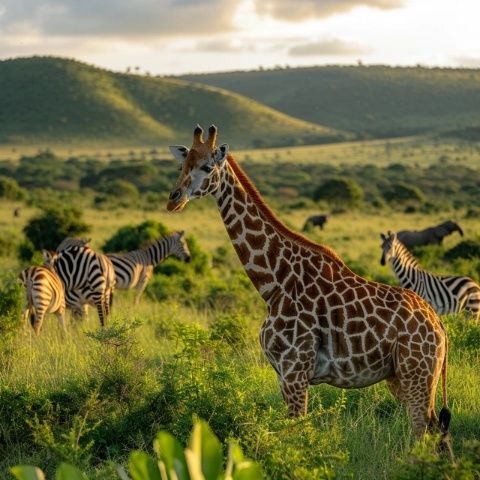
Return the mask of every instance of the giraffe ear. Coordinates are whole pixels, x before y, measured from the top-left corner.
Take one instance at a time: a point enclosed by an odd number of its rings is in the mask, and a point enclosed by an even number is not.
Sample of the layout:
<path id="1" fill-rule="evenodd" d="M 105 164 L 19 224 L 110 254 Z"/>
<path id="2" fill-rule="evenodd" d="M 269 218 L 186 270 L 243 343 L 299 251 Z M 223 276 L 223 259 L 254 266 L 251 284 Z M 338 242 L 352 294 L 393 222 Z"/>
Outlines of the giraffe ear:
<path id="1" fill-rule="evenodd" d="M 186 158 L 188 154 L 189 150 L 186 146 L 178 145 L 174 145 L 176 146 L 169 146 L 169 149 L 172 154 L 175 158 L 181 162 L 183 162 Z"/>
<path id="2" fill-rule="evenodd" d="M 229 150 L 229 145 L 227 144 L 222 144 L 217 150 L 215 154 L 214 160 L 218 165 L 222 166 L 225 161 L 226 158 Z"/>

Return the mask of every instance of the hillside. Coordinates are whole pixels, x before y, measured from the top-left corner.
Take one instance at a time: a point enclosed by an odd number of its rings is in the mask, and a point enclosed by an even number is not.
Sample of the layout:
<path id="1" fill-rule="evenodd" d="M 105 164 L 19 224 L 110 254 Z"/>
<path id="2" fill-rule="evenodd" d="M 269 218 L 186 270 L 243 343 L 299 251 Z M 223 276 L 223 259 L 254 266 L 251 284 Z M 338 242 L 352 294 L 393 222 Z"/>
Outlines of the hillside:
<path id="1" fill-rule="evenodd" d="M 90 143 L 98 145 L 156 145 L 171 142 L 188 144 L 191 140 L 190 133 L 197 122 L 207 126 L 215 122 L 221 129 L 222 136 L 235 148 L 320 143 L 345 139 L 343 133 L 290 117 L 242 96 L 217 88 L 175 79 L 156 78 L 116 73 L 90 66 L 76 61 L 51 57 L 33 57 L 0 61 L 0 144 L 79 144 Z"/>
<path id="2" fill-rule="evenodd" d="M 480 125 L 480 70 L 457 69 L 397 68 L 383 66 L 359 67 L 326 66 L 322 67 L 298 68 L 182 76 L 183 79 L 224 88 L 252 98 L 292 116 L 311 122 L 353 132 L 360 136 L 384 137 L 415 134 L 427 131 L 437 131 L 447 129 L 459 129 Z"/>

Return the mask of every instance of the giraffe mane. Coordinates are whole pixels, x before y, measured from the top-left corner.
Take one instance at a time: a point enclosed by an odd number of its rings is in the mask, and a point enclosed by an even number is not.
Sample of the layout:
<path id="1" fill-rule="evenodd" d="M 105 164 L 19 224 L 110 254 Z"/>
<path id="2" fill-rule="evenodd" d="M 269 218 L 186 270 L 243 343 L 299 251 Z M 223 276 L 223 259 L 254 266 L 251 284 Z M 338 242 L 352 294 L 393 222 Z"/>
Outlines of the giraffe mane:
<path id="1" fill-rule="evenodd" d="M 327 256 L 345 266 L 343 261 L 334 250 L 329 247 L 315 243 L 304 236 L 288 228 L 276 215 L 265 202 L 263 198 L 252 181 L 240 166 L 230 153 L 227 157 L 228 163 L 234 172 L 243 187 L 257 207 L 268 221 L 275 227 L 277 231 L 298 244 L 317 252 Z"/>

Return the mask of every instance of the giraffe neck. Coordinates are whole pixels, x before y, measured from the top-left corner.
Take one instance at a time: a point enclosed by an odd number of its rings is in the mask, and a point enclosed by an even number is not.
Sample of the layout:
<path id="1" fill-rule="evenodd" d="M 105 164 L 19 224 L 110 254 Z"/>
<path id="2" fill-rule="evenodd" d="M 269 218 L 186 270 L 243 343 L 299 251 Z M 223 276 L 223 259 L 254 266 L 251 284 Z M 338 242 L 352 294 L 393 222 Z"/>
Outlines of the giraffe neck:
<path id="1" fill-rule="evenodd" d="M 344 267 L 343 263 L 335 253 L 328 248 L 315 244 L 304 237 L 291 231 L 278 220 L 266 204 L 250 180 L 231 156 L 229 156 L 225 168 L 223 168 L 219 186 L 214 193 L 220 213 L 229 236 L 240 260 L 247 274 L 260 294 L 267 303 L 271 301 L 277 288 L 285 284 L 286 280 L 293 275 L 291 262 L 299 258 L 308 250 L 308 255 L 327 256 L 330 261 L 336 262 L 339 266 Z"/>

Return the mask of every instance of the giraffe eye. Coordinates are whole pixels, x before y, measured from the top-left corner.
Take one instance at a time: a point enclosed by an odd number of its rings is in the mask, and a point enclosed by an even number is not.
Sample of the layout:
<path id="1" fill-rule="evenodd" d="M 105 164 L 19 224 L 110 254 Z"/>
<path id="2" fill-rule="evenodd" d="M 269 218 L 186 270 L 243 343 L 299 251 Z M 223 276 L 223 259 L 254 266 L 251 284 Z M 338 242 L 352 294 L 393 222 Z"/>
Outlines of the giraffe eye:
<path id="1" fill-rule="evenodd" d="M 213 169 L 213 167 L 207 164 L 205 165 L 204 165 L 199 169 L 207 173 L 211 173 Z"/>

